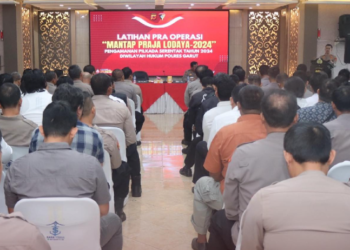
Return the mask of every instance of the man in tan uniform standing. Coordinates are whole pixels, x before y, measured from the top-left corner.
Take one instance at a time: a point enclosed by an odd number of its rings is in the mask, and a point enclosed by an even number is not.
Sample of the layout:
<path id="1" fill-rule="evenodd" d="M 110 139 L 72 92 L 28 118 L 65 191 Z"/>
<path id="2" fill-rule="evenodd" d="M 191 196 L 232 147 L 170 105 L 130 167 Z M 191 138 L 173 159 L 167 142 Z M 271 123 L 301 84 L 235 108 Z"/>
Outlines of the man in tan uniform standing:
<path id="1" fill-rule="evenodd" d="M 188 80 L 193 81 L 197 79 L 197 77 L 195 71 L 198 65 L 198 63 L 194 61 L 190 63 L 190 67 L 192 67 L 188 70 L 186 70 L 182 78 L 183 82 L 185 82 L 189 83 Z"/>
<path id="2" fill-rule="evenodd" d="M 315 123 L 298 123 L 287 132 L 284 141 L 284 156 L 287 162 L 289 172 L 292 178 L 262 189 L 254 195 L 244 215 L 242 227 L 242 250 L 281 250 L 312 250 L 349 249 L 350 227 L 350 216 L 349 212 L 350 202 L 350 189 L 347 185 L 326 176 L 330 165 L 334 159 L 336 152 L 332 149 L 330 132 L 322 125 Z"/>

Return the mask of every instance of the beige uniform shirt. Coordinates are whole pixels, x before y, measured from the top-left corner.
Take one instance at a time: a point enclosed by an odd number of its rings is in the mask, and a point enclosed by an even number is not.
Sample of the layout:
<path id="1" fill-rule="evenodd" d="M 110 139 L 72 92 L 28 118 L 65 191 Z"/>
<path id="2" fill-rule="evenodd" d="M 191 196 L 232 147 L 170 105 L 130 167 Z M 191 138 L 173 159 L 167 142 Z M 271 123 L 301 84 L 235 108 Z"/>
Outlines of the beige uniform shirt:
<path id="1" fill-rule="evenodd" d="M 136 134 L 129 109 L 125 105 L 120 103 L 116 101 L 111 100 L 108 96 L 102 95 L 97 95 L 92 97 L 96 110 L 96 115 L 93 121 L 93 123 L 99 126 L 108 126 L 117 127 L 123 130 L 125 134 L 126 142 L 126 146 L 136 143 Z"/>
<path id="2" fill-rule="evenodd" d="M 50 250 L 51 248 L 47 241 L 41 233 L 36 227 L 25 220 L 20 212 L 16 212 L 8 215 L 0 214 L 0 249 L 3 250 Z"/>
<path id="3" fill-rule="evenodd" d="M 195 81 L 188 83 L 186 90 L 185 89 L 184 99 L 186 106 L 189 107 L 190 100 L 195 93 L 197 93 L 203 89 L 202 85 L 199 78 L 198 77 Z"/>
<path id="4" fill-rule="evenodd" d="M 115 89 L 116 93 L 122 93 L 126 95 L 127 95 L 127 97 L 133 100 L 135 104 L 135 108 L 136 108 L 138 103 L 137 102 L 137 98 L 134 87 L 127 83 L 123 81 L 116 81 L 118 82 L 114 82 Z"/>
<path id="5" fill-rule="evenodd" d="M 191 77 L 189 78 L 193 80 L 192 81 L 197 79 L 197 76 L 195 72 L 190 69 L 188 70 L 186 70 L 182 78 L 182 79 L 185 83 L 186 81 L 187 83 L 188 77 Z"/>
<path id="6" fill-rule="evenodd" d="M 341 115 L 336 119 L 330 122 L 324 124 L 329 130 L 331 134 L 332 143 L 332 147 L 336 152 L 336 156 L 331 166 L 332 167 L 335 165 L 344 161 L 349 161 L 350 159 L 350 114 L 345 114 Z"/>
<path id="7" fill-rule="evenodd" d="M 289 179 L 268 187 L 261 189 L 252 199 L 244 216 L 242 228 L 242 243 L 241 250 L 311 250 L 328 250 L 332 249 L 343 250 L 349 249 L 350 237 L 350 189 L 347 185 L 327 177 L 320 171 L 307 171 L 294 178 Z"/>
<path id="8" fill-rule="evenodd" d="M 232 238 L 234 243 L 236 244 L 238 236 L 240 219 L 250 200 L 257 191 L 262 188 L 268 186 L 277 181 L 281 181 L 290 178 L 286 162 L 283 153 L 283 143 L 285 133 L 269 133 L 266 138 L 247 144 L 241 146 L 237 148 L 233 155 L 227 171 L 225 181 L 224 200 L 226 216 L 229 220 L 234 220 L 236 221 L 232 229 Z"/>
<path id="9" fill-rule="evenodd" d="M 141 89 L 138 85 L 129 80 L 125 80 L 125 82 L 133 87 L 136 94 L 140 96 L 141 101 L 141 105 L 143 101 L 143 97 Z"/>
<path id="10" fill-rule="evenodd" d="M 94 128 L 99 132 L 103 139 L 104 149 L 109 153 L 111 160 L 111 168 L 114 169 L 118 169 L 121 165 L 122 162 L 120 153 L 119 148 L 119 144 L 117 139 L 115 135 L 111 132 L 103 129 L 95 125 Z"/>
<path id="11" fill-rule="evenodd" d="M 72 86 L 79 88 L 84 91 L 88 92 L 92 97 L 94 94 L 94 93 L 90 85 L 86 83 L 84 83 L 80 80 L 74 80 L 74 85 Z"/>
<path id="12" fill-rule="evenodd" d="M 7 143 L 11 146 L 29 146 L 32 136 L 33 131 L 38 127 L 37 124 L 32 121 L 25 118 L 21 115 L 19 115 L 11 117 L 6 117 L 2 115 L 0 117 L 0 127 L 3 137 Z"/>
<path id="13" fill-rule="evenodd" d="M 47 91 L 51 94 L 53 95 L 57 87 L 52 83 L 51 82 L 47 82 Z"/>

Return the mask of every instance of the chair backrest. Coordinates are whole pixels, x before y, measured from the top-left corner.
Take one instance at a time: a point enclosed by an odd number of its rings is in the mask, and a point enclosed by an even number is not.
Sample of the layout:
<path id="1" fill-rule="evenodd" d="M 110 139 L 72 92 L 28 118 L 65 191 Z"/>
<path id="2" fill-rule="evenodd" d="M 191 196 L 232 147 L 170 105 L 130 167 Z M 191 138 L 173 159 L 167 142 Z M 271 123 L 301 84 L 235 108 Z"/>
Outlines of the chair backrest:
<path id="1" fill-rule="evenodd" d="M 135 108 L 135 102 L 131 99 L 128 98 L 128 103 L 130 103 L 131 112 L 132 116 L 132 119 L 134 127 L 136 127 L 136 123 Z"/>
<path id="2" fill-rule="evenodd" d="M 101 128 L 112 132 L 116 137 L 119 143 L 120 148 L 120 152 L 122 161 L 123 161 L 127 162 L 126 147 L 126 143 L 124 131 L 119 128 L 113 127 L 101 127 Z"/>
<path id="3" fill-rule="evenodd" d="M 141 113 L 141 99 L 139 95 L 136 95 L 137 99 L 137 103 L 138 103 L 136 108 L 136 112 L 137 111 Z"/>
<path id="4" fill-rule="evenodd" d="M 23 157 L 23 156 L 28 154 L 29 152 L 29 147 L 22 147 L 12 146 L 13 153 L 12 158 L 13 162 L 14 161 L 19 158 Z"/>
<path id="5" fill-rule="evenodd" d="M 348 182 L 350 178 L 350 161 L 345 161 L 341 163 L 339 163 L 337 164 L 330 169 L 327 175 L 329 177 L 342 182 Z"/>
<path id="6" fill-rule="evenodd" d="M 148 74 L 144 71 L 136 71 L 132 74 L 135 76 L 136 76 L 137 81 L 144 81 L 149 80 L 149 78 Z"/>
<path id="7" fill-rule="evenodd" d="M 2 171 L 2 176 L 0 180 L 0 213 L 5 214 L 9 213 L 8 212 L 5 200 L 4 187 L 4 181 L 6 176 L 6 172 L 4 171 Z"/>
<path id="8" fill-rule="evenodd" d="M 109 203 L 109 212 L 111 213 L 115 213 L 114 200 L 114 191 L 113 187 L 114 183 L 113 184 L 112 176 L 111 161 L 109 153 L 105 150 L 104 151 L 104 157 L 103 170 L 106 177 L 107 181 L 109 185 L 109 190 L 111 197 L 111 199 Z"/>
<path id="9" fill-rule="evenodd" d="M 50 245 L 52 250 L 65 250 L 69 249 L 80 250 L 84 250 L 88 249 L 95 250 L 100 250 L 100 212 L 97 203 L 91 199 L 87 198 L 38 198 L 34 199 L 22 199 L 16 204 L 14 210 L 22 213 L 25 219 L 36 226 L 41 232 Z"/>

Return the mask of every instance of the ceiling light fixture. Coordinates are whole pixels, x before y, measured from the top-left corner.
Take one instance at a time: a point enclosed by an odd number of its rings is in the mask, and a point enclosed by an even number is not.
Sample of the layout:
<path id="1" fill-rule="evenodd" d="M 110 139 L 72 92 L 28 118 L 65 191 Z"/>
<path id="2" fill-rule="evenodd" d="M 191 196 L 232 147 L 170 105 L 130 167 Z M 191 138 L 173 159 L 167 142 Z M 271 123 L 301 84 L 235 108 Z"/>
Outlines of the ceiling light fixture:
<path id="1" fill-rule="evenodd" d="M 71 7 L 68 7 L 68 10 L 71 10 Z"/>
<path id="2" fill-rule="evenodd" d="M 252 9 L 252 7 L 249 7 L 249 9 Z"/>
<path id="3" fill-rule="evenodd" d="M 191 5 L 192 6 L 194 6 L 193 2 Z"/>
<path id="4" fill-rule="evenodd" d="M 131 7 L 128 7 L 128 9 L 131 9 Z"/>
<path id="5" fill-rule="evenodd" d="M 125 7 L 129 7 L 129 5 L 125 5 Z"/>
<path id="6" fill-rule="evenodd" d="M 257 2 L 256 6 L 260 6 L 259 2 L 258 4 Z"/>
<path id="7" fill-rule="evenodd" d="M 62 4 L 58 5 L 61 7 L 64 7 L 64 5 Z"/>

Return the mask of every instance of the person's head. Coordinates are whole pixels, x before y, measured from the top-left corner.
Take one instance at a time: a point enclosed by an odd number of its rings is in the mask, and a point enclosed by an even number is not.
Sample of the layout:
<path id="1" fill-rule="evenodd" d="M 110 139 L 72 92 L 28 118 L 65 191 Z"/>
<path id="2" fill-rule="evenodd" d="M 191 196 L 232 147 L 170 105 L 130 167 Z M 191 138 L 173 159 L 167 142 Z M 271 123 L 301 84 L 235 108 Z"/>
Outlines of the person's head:
<path id="1" fill-rule="evenodd" d="M 243 87 L 239 90 L 238 97 L 237 105 L 242 115 L 249 114 L 260 114 L 261 112 L 261 101 L 264 95 L 264 93 L 262 89 L 261 88 L 254 85 L 248 85 Z"/>
<path id="2" fill-rule="evenodd" d="M 42 77 L 46 77 L 45 76 L 42 70 L 40 69 L 33 69 L 32 73 L 33 71 L 33 74 L 36 74 Z"/>
<path id="3" fill-rule="evenodd" d="M 90 83 L 92 75 L 91 74 L 87 72 L 83 72 L 82 78 L 82 82 L 90 85 Z"/>
<path id="4" fill-rule="evenodd" d="M 328 79 L 329 80 L 324 80 L 319 89 L 318 92 L 319 97 L 319 101 L 321 101 L 327 103 L 331 103 L 332 101 L 332 95 L 333 93 L 337 88 L 336 82 L 334 80 Z"/>
<path id="5" fill-rule="evenodd" d="M 22 85 L 21 84 L 21 75 L 17 72 L 12 72 L 11 75 L 13 79 L 13 83 L 17 85 L 18 86 Z"/>
<path id="6" fill-rule="evenodd" d="M 12 75 L 7 73 L 3 73 L 5 74 L 0 74 L 0 86 L 5 83 L 8 82 L 13 83 L 14 81 Z"/>
<path id="7" fill-rule="evenodd" d="M 276 82 L 276 79 L 279 74 L 280 74 L 280 70 L 278 66 L 274 66 L 270 68 L 269 67 L 268 74 L 269 77 L 271 83 L 272 80 L 272 82 Z"/>
<path id="8" fill-rule="evenodd" d="M 236 85 L 232 91 L 231 93 L 231 97 L 230 99 L 232 107 L 236 106 L 239 100 L 239 93 L 242 88 L 248 86 L 248 84 L 244 83 L 242 84 L 236 84 Z"/>
<path id="9" fill-rule="evenodd" d="M 284 88 L 284 85 L 288 78 L 289 78 L 287 74 L 285 73 L 281 73 L 277 75 L 276 80 L 276 81 L 280 88 Z"/>
<path id="10" fill-rule="evenodd" d="M 245 81 L 245 75 L 246 73 L 244 69 L 242 68 L 238 68 L 234 70 L 233 69 L 233 74 L 238 76 L 239 80 L 240 83 L 241 81 L 241 83 Z"/>
<path id="11" fill-rule="evenodd" d="M 95 95 L 105 95 L 109 96 L 113 91 L 113 87 L 111 79 L 108 75 L 101 73 L 94 75 L 91 79 L 91 87 Z"/>
<path id="12" fill-rule="evenodd" d="M 58 87 L 63 84 L 75 85 L 74 84 L 74 83 L 72 79 L 68 76 L 62 76 L 57 80 L 56 85 Z"/>
<path id="13" fill-rule="evenodd" d="M 90 93 L 89 93 L 85 91 L 83 93 L 84 100 L 84 104 L 82 112 L 82 119 L 81 117 L 82 122 L 86 123 L 87 124 L 92 124 L 92 122 L 96 114 L 96 110 L 93 102 Z"/>
<path id="14" fill-rule="evenodd" d="M 233 89 L 236 85 L 236 83 L 231 79 L 229 75 L 222 73 L 218 73 L 214 78 L 215 90 L 216 94 L 220 101 L 229 101 L 230 99 L 231 93 Z"/>
<path id="15" fill-rule="evenodd" d="M 124 75 L 123 71 L 119 69 L 115 69 L 114 71 L 113 69 L 112 76 L 113 81 L 124 81 Z"/>
<path id="16" fill-rule="evenodd" d="M 248 78 L 248 82 L 250 85 L 254 85 L 260 87 L 261 85 L 261 78 L 260 76 L 256 74 L 251 74 L 253 75 L 249 75 Z"/>
<path id="17" fill-rule="evenodd" d="M 27 68 L 26 70 L 25 68 L 22 75 L 24 75 L 28 73 L 33 73 L 33 70 L 31 68 Z"/>
<path id="18" fill-rule="evenodd" d="M 76 80 L 82 79 L 82 72 L 79 66 L 77 65 L 73 65 L 69 67 L 68 72 L 69 76 L 73 81 Z"/>
<path id="19" fill-rule="evenodd" d="M 39 126 L 39 130 L 44 137 L 44 141 L 48 143 L 57 142 L 66 142 L 71 145 L 74 137 L 78 130 L 76 126 L 77 126 L 77 114 L 73 111 L 68 103 L 64 101 L 54 101 L 48 105 L 45 109 L 43 113 L 43 119 L 42 126 Z"/>
<path id="20" fill-rule="evenodd" d="M 21 80 L 21 87 L 23 84 L 23 86 L 25 90 L 24 92 L 27 93 L 34 93 L 39 90 L 47 88 L 46 87 L 46 83 L 45 78 L 40 74 L 28 73 L 24 75 L 23 76 Z"/>
<path id="21" fill-rule="evenodd" d="M 195 75 L 196 73 L 197 78 L 201 78 L 200 77 L 201 72 L 208 69 L 208 66 L 204 65 L 198 65 L 195 70 Z"/>
<path id="22" fill-rule="evenodd" d="M 350 86 L 342 86 L 333 91 L 332 96 L 332 106 L 337 116 L 338 116 L 344 113 L 350 113 Z"/>
<path id="23" fill-rule="evenodd" d="M 80 119 L 82 112 L 84 102 L 83 101 L 83 91 L 80 89 L 68 84 L 62 84 L 56 89 L 52 97 L 52 102 L 59 101 L 63 101 L 67 102 L 70 106 L 72 111 L 76 113 L 78 118 L 79 119 Z"/>
<path id="24" fill-rule="evenodd" d="M 92 75 L 96 74 L 96 71 L 94 66 L 92 65 L 87 65 L 83 68 L 83 72 L 86 72 Z"/>
<path id="25" fill-rule="evenodd" d="M 296 71 L 301 71 L 305 73 L 307 72 L 307 65 L 303 64 L 299 64 L 297 67 Z"/>
<path id="26" fill-rule="evenodd" d="M 268 75 L 268 71 L 270 67 L 267 65 L 262 65 L 259 67 L 259 71 L 260 77 L 263 77 Z"/>
<path id="27" fill-rule="evenodd" d="M 212 87 L 215 83 L 215 81 L 213 77 L 212 77 L 206 76 L 208 77 L 204 77 L 201 81 L 202 86 L 203 88 Z"/>
<path id="28" fill-rule="evenodd" d="M 128 80 L 132 80 L 133 78 L 133 72 L 130 67 L 124 67 L 122 70 L 124 75 L 124 79 Z"/>
<path id="29" fill-rule="evenodd" d="M 350 71 L 347 69 L 343 69 L 339 71 L 338 76 L 342 76 L 347 79 L 348 82 L 350 79 Z"/>
<path id="30" fill-rule="evenodd" d="M 199 64 L 195 61 L 192 61 L 190 64 L 191 70 L 194 71 L 195 71 L 198 65 Z"/>
<path id="31" fill-rule="evenodd" d="M 232 75 L 233 73 L 234 75 L 233 71 L 234 72 L 238 69 L 243 69 L 241 66 L 237 65 L 235 65 L 232 70 Z"/>
<path id="32" fill-rule="evenodd" d="M 339 87 L 349 82 L 346 77 L 342 76 L 343 75 L 338 75 L 338 76 L 334 78 L 334 81 L 337 87 Z"/>
<path id="33" fill-rule="evenodd" d="M 20 90 L 15 84 L 11 83 L 4 83 L 0 88 L 0 107 L 4 113 L 7 109 L 17 109 L 19 115 L 19 111 L 22 103 Z"/>
<path id="34" fill-rule="evenodd" d="M 323 82 L 324 81 L 328 79 L 328 76 L 324 73 L 313 73 L 310 78 L 309 83 L 311 86 L 314 93 L 318 93 L 317 92 Z"/>
<path id="35" fill-rule="evenodd" d="M 330 54 L 333 47 L 331 44 L 327 44 L 325 47 L 325 52 L 326 54 Z"/>
<path id="36" fill-rule="evenodd" d="M 284 85 L 284 89 L 289 92 L 293 94 L 295 97 L 299 98 L 303 98 L 306 89 L 305 86 L 306 86 L 304 81 L 300 78 L 296 76 L 293 76 L 286 81 Z"/>
<path id="37" fill-rule="evenodd" d="M 287 132 L 284 139 L 284 156 L 288 166 L 289 173 L 292 178 L 297 176 L 303 172 L 310 170 L 314 170 L 323 171 L 326 175 L 333 160 L 334 160 L 336 154 L 334 150 L 332 150 L 330 131 L 324 126 L 318 123 L 312 123 L 298 123 L 291 127 Z"/>
<path id="38" fill-rule="evenodd" d="M 287 132 L 288 128 L 298 121 L 297 111 L 298 107 L 297 102 L 295 96 L 285 90 L 278 89 L 274 89 L 263 97 L 261 107 L 262 105 L 262 119 L 268 131 L 276 131 Z"/>
<path id="39" fill-rule="evenodd" d="M 308 77 L 307 73 L 303 71 L 299 70 L 295 71 L 297 72 L 294 72 L 293 76 L 296 77 L 302 78 L 301 79 L 304 81 L 305 85 L 308 81 L 309 80 Z"/>
<path id="40" fill-rule="evenodd" d="M 198 78 L 200 79 L 201 82 L 203 78 L 206 77 L 212 77 L 214 76 L 213 71 L 209 69 L 204 69 L 206 70 L 201 71 Z"/>
<path id="41" fill-rule="evenodd" d="M 50 82 L 54 84 L 56 84 L 58 79 L 56 73 L 53 71 L 47 71 L 45 74 L 45 78 L 46 82 Z"/>
<path id="42" fill-rule="evenodd" d="M 54 70 L 58 78 L 61 78 L 59 77 L 63 76 L 63 70 L 57 69 Z"/>

